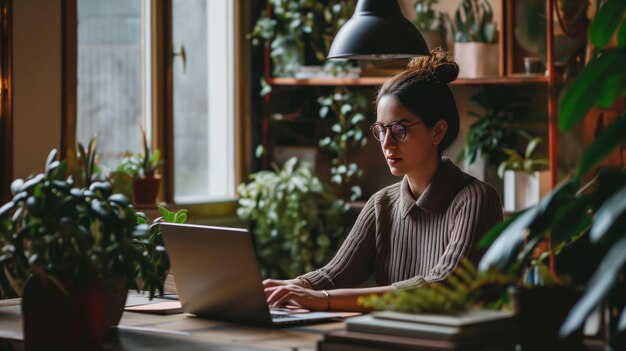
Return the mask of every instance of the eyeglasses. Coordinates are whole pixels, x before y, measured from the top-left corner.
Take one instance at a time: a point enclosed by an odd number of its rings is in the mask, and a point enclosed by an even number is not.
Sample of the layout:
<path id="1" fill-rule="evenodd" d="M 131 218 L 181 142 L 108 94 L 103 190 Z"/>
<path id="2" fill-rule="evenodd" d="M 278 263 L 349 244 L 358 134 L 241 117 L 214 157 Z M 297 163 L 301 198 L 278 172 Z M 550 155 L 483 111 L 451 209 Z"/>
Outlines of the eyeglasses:
<path id="1" fill-rule="evenodd" d="M 388 125 L 385 125 L 379 122 L 374 123 L 370 128 L 375 139 L 379 141 L 379 142 L 383 142 L 385 138 L 387 130 L 388 128 L 391 132 L 391 136 L 398 142 L 403 141 L 406 137 L 406 129 L 410 128 L 410 127 L 423 122 L 424 121 L 419 121 L 412 123 L 408 125 L 403 125 L 399 120 Z"/>

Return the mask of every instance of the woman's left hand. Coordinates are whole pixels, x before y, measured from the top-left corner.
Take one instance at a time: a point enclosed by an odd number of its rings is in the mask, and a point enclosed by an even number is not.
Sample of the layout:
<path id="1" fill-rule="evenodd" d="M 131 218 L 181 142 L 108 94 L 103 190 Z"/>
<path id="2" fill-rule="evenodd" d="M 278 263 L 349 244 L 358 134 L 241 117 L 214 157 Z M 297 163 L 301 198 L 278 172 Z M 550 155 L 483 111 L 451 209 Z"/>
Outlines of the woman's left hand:
<path id="1" fill-rule="evenodd" d="M 328 296 L 321 291 L 311 290 L 295 284 L 275 286 L 265 288 L 265 293 L 267 298 L 267 302 L 270 307 L 283 307 L 289 305 L 295 305 L 310 310 L 324 311 L 328 309 Z"/>

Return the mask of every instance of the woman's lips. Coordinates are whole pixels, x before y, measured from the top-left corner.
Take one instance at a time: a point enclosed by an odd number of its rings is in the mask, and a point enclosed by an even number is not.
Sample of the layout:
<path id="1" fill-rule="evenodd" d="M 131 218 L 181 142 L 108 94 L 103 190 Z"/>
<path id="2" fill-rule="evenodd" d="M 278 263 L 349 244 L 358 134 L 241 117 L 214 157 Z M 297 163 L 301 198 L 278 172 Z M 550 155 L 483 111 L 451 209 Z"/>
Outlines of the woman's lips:
<path id="1" fill-rule="evenodd" d="M 395 157 L 387 157 L 387 161 L 390 166 L 393 166 L 399 163 L 402 159 L 403 158 Z"/>

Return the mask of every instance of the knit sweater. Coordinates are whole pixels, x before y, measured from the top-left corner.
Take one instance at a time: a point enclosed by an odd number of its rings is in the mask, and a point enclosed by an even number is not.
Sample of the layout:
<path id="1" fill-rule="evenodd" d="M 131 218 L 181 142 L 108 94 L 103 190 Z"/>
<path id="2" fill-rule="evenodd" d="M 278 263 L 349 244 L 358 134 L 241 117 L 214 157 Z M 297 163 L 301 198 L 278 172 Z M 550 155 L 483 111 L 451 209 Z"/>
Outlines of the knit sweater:
<path id="1" fill-rule="evenodd" d="M 382 189 L 370 198 L 359 215 L 350 233 L 334 257 L 325 267 L 301 276 L 316 290 L 357 287 L 374 273 L 378 286 L 392 285 L 399 289 L 417 287 L 429 281 L 442 280 L 454 270 L 462 257 L 471 257 L 476 242 L 494 225 L 502 220 L 502 210 L 500 198 L 492 187 L 463 172 L 449 160 L 444 159 L 431 182 L 417 200 L 413 198 L 406 175 L 400 182 Z"/>

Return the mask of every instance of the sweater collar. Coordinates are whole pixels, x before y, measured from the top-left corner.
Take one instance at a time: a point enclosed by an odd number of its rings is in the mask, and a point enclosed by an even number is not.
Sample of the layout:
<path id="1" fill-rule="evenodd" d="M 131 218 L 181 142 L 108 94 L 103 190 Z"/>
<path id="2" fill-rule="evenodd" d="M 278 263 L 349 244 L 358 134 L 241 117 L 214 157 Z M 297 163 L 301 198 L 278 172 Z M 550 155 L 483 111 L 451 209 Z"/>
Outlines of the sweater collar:
<path id="1" fill-rule="evenodd" d="M 460 180 L 462 176 L 461 170 L 448 159 L 444 158 L 431 182 L 416 201 L 411 192 L 407 176 L 402 179 L 401 186 L 401 202 L 402 210 L 401 212 L 404 219 L 408 215 L 415 205 L 430 214 L 434 214 L 438 212 L 451 191 L 456 190 L 456 185 Z"/>

